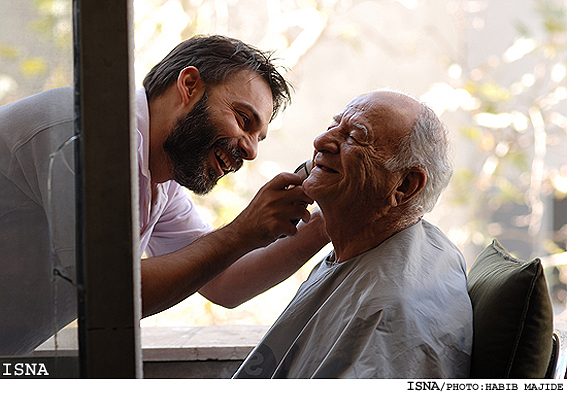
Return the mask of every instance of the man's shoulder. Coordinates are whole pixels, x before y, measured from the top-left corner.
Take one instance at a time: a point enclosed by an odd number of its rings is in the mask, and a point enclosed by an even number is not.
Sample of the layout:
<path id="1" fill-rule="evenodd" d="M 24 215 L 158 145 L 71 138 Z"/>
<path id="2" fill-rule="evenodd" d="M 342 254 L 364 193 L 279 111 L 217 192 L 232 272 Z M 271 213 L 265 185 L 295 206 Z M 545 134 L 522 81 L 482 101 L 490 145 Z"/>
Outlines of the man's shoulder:
<path id="1" fill-rule="evenodd" d="M 8 149 L 13 152 L 25 144 L 36 139 L 36 136 L 45 135 L 47 144 L 58 144 L 72 135 L 74 118 L 74 101 L 73 88 L 57 88 L 31 96 L 0 106 L 0 140 L 4 149 Z M 50 133 L 42 133 L 46 130 Z"/>
<path id="2" fill-rule="evenodd" d="M 68 101 L 72 101 L 74 96 L 74 87 L 59 87 L 44 91 L 28 96 L 18 99 L 12 102 L 6 104 L 0 107 L 1 109 L 26 105 L 28 105 L 31 103 L 36 103 L 40 105 L 44 103 L 51 105 L 57 105 L 61 100 Z"/>
<path id="3" fill-rule="evenodd" d="M 64 87 L 46 91 L 11 102 L 0 107 L 0 117 L 3 125 L 21 123 L 27 125 L 32 125 L 35 123 L 57 123 L 62 119 L 66 120 L 73 119 L 74 105 L 74 90 L 70 87 Z"/>

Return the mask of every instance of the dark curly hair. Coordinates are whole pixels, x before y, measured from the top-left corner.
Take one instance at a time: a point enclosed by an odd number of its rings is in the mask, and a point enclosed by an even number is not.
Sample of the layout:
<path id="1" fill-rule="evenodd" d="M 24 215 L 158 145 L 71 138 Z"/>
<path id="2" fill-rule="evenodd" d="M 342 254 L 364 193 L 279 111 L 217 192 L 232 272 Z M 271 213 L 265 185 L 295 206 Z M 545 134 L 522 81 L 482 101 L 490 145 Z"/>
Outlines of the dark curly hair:
<path id="1" fill-rule="evenodd" d="M 191 38 L 179 44 L 161 61 L 152 68 L 143 81 L 148 100 L 158 97 L 164 93 L 168 87 L 176 81 L 179 74 L 186 67 L 193 66 L 197 68 L 205 84 L 213 86 L 222 83 L 231 77 L 233 73 L 246 69 L 257 72 L 266 82 L 271 89 L 273 102 L 273 111 L 271 119 L 275 117 L 280 109 L 285 108 L 291 101 L 291 86 L 278 71 L 273 63 L 272 53 L 263 52 L 256 48 L 236 39 L 218 35 L 207 36 L 199 35 Z"/>

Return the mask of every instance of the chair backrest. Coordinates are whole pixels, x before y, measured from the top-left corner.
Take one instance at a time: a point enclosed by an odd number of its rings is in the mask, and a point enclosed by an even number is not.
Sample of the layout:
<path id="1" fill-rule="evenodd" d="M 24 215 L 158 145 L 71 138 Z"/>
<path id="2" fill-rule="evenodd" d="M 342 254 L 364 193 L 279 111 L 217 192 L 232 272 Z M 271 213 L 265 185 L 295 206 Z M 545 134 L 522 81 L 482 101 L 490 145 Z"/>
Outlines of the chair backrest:
<path id="1" fill-rule="evenodd" d="M 566 378 L 567 370 L 567 334 L 557 328 L 552 335 L 553 341 L 553 346 L 552 353 L 548 368 L 545 377 L 547 379 L 562 379 Z"/>
<path id="2" fill-rule="evenodd" d="M 471 378 L 544 378 L 549 371 L 553 352 L 553 311 L 550 297 L 540 260 L 536 259 L 528 262 L 521 261 L 509 255 L 495 239 L 476 259 L 468 273 L 468 288 L 473 308 L 473 345 L 471 365 Z"/>

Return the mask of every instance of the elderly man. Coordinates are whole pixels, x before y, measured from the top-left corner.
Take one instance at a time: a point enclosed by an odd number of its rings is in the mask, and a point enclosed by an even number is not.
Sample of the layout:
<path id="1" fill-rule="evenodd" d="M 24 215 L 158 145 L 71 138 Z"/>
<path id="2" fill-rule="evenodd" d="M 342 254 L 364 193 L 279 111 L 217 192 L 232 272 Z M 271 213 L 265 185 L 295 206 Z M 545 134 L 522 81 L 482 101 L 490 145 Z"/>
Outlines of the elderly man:
<path id="1" fill-rule="evenodd" d="M 438 197 L 450 180 L 451 170 L 447 157 L 446 129 L 429 108 L 404 94 L 391 91 L 378 91 L 355 98 L 334 120 L 327 132 L 316 138 L 312 173 L 303 183 L 304 192 L 318 203 L 325 219 L 327 231 L 335 250 L 315 267 L 290 304 L 236 373 L 235 378 L 461 378 L 468 376 L 472 339 L 472 310 L 466 287 L 465 263 L 461 253 L 439 229 L 422 219 L 423 215 L 432 209 Z"/>

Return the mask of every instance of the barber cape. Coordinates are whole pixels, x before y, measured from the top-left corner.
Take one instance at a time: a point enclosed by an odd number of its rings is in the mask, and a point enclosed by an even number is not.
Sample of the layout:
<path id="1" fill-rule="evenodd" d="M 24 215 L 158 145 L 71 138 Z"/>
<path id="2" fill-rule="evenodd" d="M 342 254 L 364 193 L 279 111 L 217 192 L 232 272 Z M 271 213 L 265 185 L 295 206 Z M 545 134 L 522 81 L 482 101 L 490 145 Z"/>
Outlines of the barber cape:
<path id="1" fill-rule="evenodd" d="M 250 354 L 236 373 L 234 378 L 463 378 L 468 376 L 472 343 L 472 307 L 468 296 L 464 257 L 439 229 L 422 219 L 416 224 L 394 235 L 373 249 L 343 263 L 333 263 L 333 252 L 315 267 L 294 298 L 259 344 Z"/>

